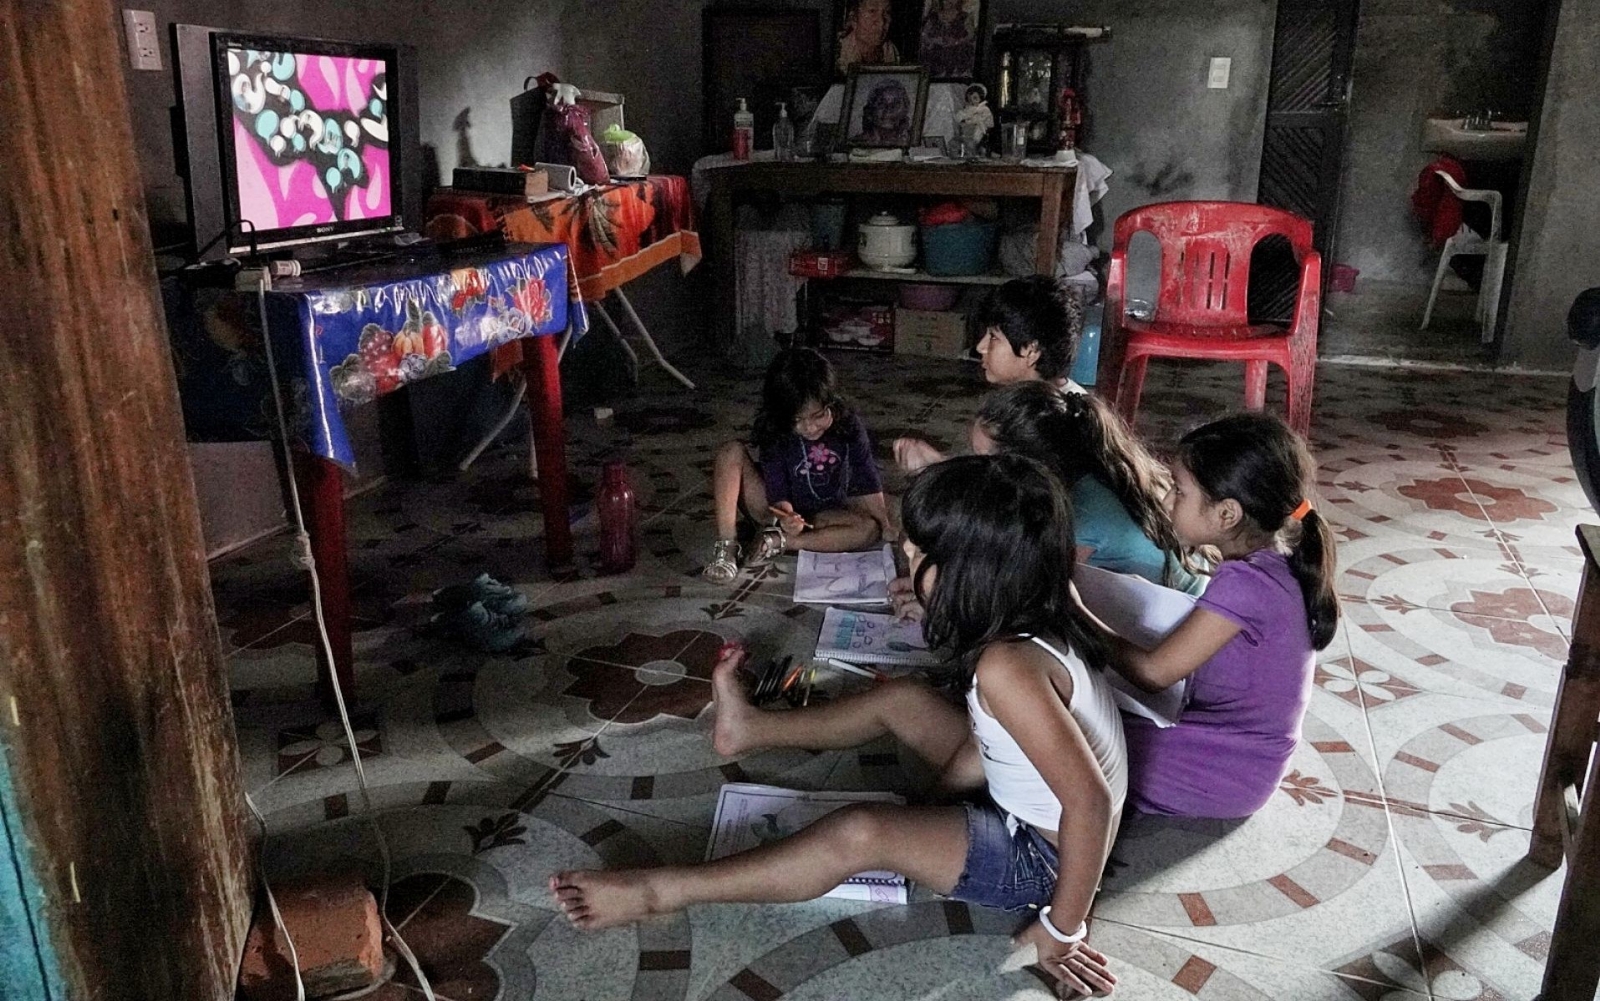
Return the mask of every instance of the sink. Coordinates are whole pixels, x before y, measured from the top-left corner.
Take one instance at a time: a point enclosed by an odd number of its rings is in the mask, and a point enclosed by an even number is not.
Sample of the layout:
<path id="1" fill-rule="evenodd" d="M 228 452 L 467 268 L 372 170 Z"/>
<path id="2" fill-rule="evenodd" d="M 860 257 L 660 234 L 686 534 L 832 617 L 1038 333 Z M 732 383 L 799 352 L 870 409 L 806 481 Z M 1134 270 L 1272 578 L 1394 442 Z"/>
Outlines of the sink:
<path id="1" fill-rule="evenodd" d="M 1495 122 L 1486 130 L 1467 129 L 1463 118 L 1445 119 L 1430 118 L 1424 122 L 1422 141 L 1424 151 L 1434 153 L 1446 153 L 1464 160 L 1514 160 L 1522 156 L 1527 134 L 1527 122 Z"/>

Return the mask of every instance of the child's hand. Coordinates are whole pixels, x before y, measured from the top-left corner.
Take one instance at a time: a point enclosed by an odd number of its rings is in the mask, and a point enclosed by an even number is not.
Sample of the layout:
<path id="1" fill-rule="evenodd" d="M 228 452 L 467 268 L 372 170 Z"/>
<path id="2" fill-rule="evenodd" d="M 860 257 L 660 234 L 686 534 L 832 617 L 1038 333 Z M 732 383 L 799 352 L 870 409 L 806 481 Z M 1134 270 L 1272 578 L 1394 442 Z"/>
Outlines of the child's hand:
<path id="1" fill-rule="evenodd" d="M 910 577 L 898 577 L 889 584 L 888 591 L 896 618 L 905 621 L 921 621 L 924 616 L 924 609 L 914 592 L 914 588 Z"/>
<path id="2" fill-rule="evenodd" d="M 896 464 L 907 473 L 913 473 L 943 460 L 944 455 L 927 440 L 912 436 L 897 438 L 893 447 Z"/>
<path id="3" fill-rule="evenodd" d="M 796 512 L 790 502 L 784 501 L 769 507 L 769 511 L 778 521 L 778 525 L 786 537 L 796 536 L 810 527 L 803 517 Z"/>
<path id="4" fill-rule="evenodd" d="M 1062 995 L 1068 997 L 1103 997 L 1111 994 L 1117 982 L 1115 975 L 1110 971 L 1107 957 L 1084 943 L 1064 944 L 1052 937 L 1037 920 L 1013 939 L 1016 946 L 1034 945 L 1037 950 L 1037 965 L 1058 980 L 1069 993 Z"/>

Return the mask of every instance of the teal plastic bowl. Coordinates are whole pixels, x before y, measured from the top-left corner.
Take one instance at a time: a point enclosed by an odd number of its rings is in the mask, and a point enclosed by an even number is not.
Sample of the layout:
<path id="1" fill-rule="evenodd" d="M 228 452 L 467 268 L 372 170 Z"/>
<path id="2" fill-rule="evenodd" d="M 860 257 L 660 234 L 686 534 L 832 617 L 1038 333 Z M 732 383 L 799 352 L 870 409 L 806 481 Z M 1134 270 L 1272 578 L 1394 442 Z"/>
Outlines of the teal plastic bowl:
<path id="1" fill-rule="evenodd" d="M 989 272 L 995 245 L 996 225 L 988 222 L 964 222 L 920 228 L 924 260 L 924 269 L 928 274 L 938 276 L 965 276 Z"/>

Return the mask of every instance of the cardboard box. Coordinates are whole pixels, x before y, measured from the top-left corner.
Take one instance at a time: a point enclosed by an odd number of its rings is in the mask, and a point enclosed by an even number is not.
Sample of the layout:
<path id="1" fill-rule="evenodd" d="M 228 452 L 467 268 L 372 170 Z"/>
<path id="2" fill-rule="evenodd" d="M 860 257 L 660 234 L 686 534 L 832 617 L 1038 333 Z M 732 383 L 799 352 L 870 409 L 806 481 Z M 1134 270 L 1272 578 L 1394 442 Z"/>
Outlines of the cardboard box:
<path id="1" fill-rule="evenodd" d="M 897 353 L 911 355 L 952 359 L 959 358 L 966 348 L 968 319 L 964 312 L 931 311 L 915 310 L 897 307 L 895 311 L 895 341 Z"/>

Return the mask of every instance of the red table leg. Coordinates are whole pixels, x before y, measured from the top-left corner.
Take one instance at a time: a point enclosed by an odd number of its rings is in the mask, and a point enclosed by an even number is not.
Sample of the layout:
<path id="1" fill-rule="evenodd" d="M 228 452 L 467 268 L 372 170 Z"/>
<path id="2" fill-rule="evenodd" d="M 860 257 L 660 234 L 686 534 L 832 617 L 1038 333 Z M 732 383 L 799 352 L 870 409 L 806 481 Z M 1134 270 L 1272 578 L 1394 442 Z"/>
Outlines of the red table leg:
<path id="1" fill-rule="evenodd" d="M 531 417 L 535 459 L 544 524 L 547 561 L 552 568 L 573 563 L 573 545 L 569 517 L 563 411 L 559 369 L 558 338 L 554 336 L 539 336 L 522 340 L 527 393 L 526 397 Z"/>
<path id="2" fill-rule="evenodd" d="M 333 699 L 331 678 L 336 676 L 347 703 L 354 698 L 351 589 L 350 584 L 344 502 L 344 475 L 341 466 L 324 458 L 296 451 L 295 470 L 310 536 L 312 553 L 320 584 L 324 615 L 333 655 L 331 666 L 319 640 L 317 647 L 319 695 L 328 703 Z"/>

